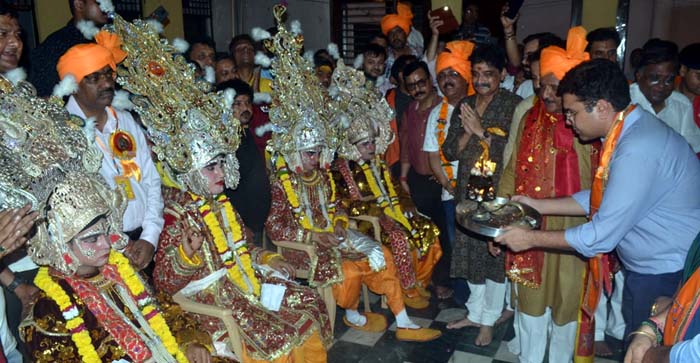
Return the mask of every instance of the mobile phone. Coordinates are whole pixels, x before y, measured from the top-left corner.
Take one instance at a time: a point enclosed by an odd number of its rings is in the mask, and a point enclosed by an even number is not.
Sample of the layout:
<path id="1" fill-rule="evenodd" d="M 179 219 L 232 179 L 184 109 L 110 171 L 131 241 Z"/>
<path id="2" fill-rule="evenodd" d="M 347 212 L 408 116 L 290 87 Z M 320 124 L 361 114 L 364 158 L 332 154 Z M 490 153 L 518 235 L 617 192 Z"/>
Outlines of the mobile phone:
<path id="1" fill-rule="evenodd" d="M 161 24 L 166 25 L 167 22 L 169 22 L 169 18 L 168 20 L 169 15 L 168 11 L 161 5 L 152 12 L 147 18 L 148 19 L 152 19 L 156 20 L 161 23 Z"/>
<path id="2" fill-rule="evenodd" d="M 444 22 L 438 29 L 441 34 L 447 34 L 452 32 L 459 28 L 459 25 L 451 9 L 447 6 L 444 6 L 433 10 L 429 12 L 430 17 L 437 17 Z"/>
<path id="3" fill-rule="evenodd" d="M 524 0 L 509 0 L 507 1 L 508 7 L 508 11 L 504 14 L 507 18 L 512 19 L 514 19 L 517 15 L 524 2 Z"/>

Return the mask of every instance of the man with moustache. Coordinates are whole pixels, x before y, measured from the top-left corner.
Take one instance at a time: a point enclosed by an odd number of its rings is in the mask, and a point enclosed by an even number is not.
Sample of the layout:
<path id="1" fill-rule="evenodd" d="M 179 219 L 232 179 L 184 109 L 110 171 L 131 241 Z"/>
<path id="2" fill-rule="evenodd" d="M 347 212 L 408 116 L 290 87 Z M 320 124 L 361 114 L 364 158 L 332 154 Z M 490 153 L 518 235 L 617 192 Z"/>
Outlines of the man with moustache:
<path id="1" fill-rule="evenodd" d="M 566 124 L 560 99 L 556 91 L 560 80 L 569 69 L 590 57 L 586 52 L 585 29 L 579 27 L 569 30 L 566 50 L 553 45 L 542 50 L 540 59 L 541 85 L 538 101 L 526 114 L 519 126 L 513 153 L 500 178 L 497 194 L 503 196 L 521 194 L 536 198 L 544 198 L 552 196 L 569 196 L 590 186 L 591 174 L 591 149 L 589 145 L 582 145 Z M 573 253 L 533 250 L 519 253 L 507 251 L 505 269 L 513 284 L 513 305 L 517 308 L 516 335 L 520 345 L 519 361 L 529 363 L 543 361 L 549 342 L 549 362 L 570 362 L 573 357 L 585 265 L 585 261 Z M 543 222 L 544 230 L 558 229 L 585 223 L 585 218 L 547 216 Z"/>
<path id="2" fill-rule="evenodd" d="M 403 71 L 403 75 L 406 88 L 413 100 L 406 108 L 400 127 L 399 139 L 400 143 L 400 185 L 411 197 L 418 211 L 428 216 L 438 227 L 440 231 L 440 243 L 443 250 L 443 255 L 433 274 L 433 281 L 436 288 L 436 294 L 439 299 L 449 298 L 452 294 L 452 290 L 448 288 L 449 248 L 445 215 L 441 201 L 441 186 L 435 180 L 430 164 L 428 152 L 423 151 L 427 122 L 429 114 L 441 101 L 432 83 L 428 67 L 424 61 L 407 64 Z"/>
<path id="3" fill-rule="evenodd" d="M 144 133 L 129 112 L 117 110 L 110 105 L 113 99 L 117 64 L 121 62 L 127 55 L 121 48 L 121 42 L 116 35 L 102 31 L 95 36 L 96 43 L 82 44 L 73 47 L 60 57 L 57 66 L 59 77 L 63 80 L 70 76 L 77 82 L 77 91 L 69 97 L 66 109 L 70 113 L 95 124 L 95 142 L 102 151 L 104 156 L 100 173 L 111 188 L 116 188 L 118 184 L 125 188 L 129 202 L 124 215 L 123 228 L 130 241 L 124 252 L 134 266 L 140 270 L 146 267 L 152 260 L 164 222 L 163 217 L 163 201 L 161 195 L 161 180 L 152 160 Z"/>
<path id="4" fill-rule="evenodd" d="M 36 48 L 32 51 L 30 58 L 29 81 L 36 87 L 39 97 L 47 97 L 51 95 L 53 88 L 59 81 L 59 76 L 56 70 L 57 61 L 68 49 L 77 44 L 87 43 L 91 41 L 79 30 L 78 23 L 92 22 L 97 28 L 108 22 L 107 16 L 101 9 L 97 0 L 68 0 L 72 18 L 64 27 L 51 34 Z"/>
<path id="5" fill-rule="evenodd" d="M 674 83 L 679 69 L 678 54 L 678 48 L 676 44 L 669 41 L 657 39 L 651 39 L 642 48 L 640 61 L 637 66 L 635 74 L 637 82 L 630 85 L 630 94 L 632 101 L 648 112 L 652 113 L 685 138 L 695 152 L 700 154 L 700 128 L 695 124 L 692 113 L 692 103 L 682 94 L 674 90 Z"/>
<path id="6" fill-rule="evenodd" d="M 598 28 L 588 33 L 586 38 L 588 42 L 588 49 L 591 59 L 607 59 L 615 63 L 618 61 L 617 53 L 617 49 L 620 43 L 620 36 L 614 28 Z"/>
<path id="7" fill-rule="evenodd" d="M 215 45 L 212 39 L 208 37 L 203 37 L 198 39 L 190 40 L 190 46 L 187 52 L 187 60 L 191 62 L 196 62 L 203 71 L 206 67 L 215 68 L 215 58 L 216 54 L 215 49 Z"/>
<path id="8" fill-rule="evenodd" d="M 469 58 L 471 65 L 471 77 L 476 94 L 468 97 L 460 102 L 458 111 L 453 113 L 447 138 L 442 146 L 442 150 L 447 160 L 459 160 L 459 169 L 456 190 L 465 191 L 472 168 L 482 153 L 481 141 L 489 144 L 491 160 L 499 166 L 503 164 L 502 155 L 507 140 L 506 135 L 515 108 L 521 100 L 519 96 L 499 87 L 506 74 L 504 51 L 497 45 L 485 44 L 477 47 Z M 502 313 L 505 291 L 504 257 L 500 250 L 484 239 L 457 231 L 453 253 L 451 275 L 466 279 L 470 289 L 470 295 L 466 305 L 470 314 L 463 319 L 448 324 L 448 329 L 456 329 L 468 326 L 476 326 L 481 329 L 474 343 L 478 346 L 486 346 L 492 342 L 493 326 Z M 498 167 L 493 176 L 494 183 L 498 183 L 502 168 Z M 457 193 L 456 204 L 466 200 L 465 193 Z"/>
<path id="9" fill-rule="evenodd" d="M 232 59 L 228 57 L 225 57 L 220 59 L 216 62 L 215 69 L 216 84 L 218 85 L 220 84 L 237 78 L 237 74 L 236 72 L 235 65 Z"/>
<path id="10" fill-rule="evenodd" d="M 239 163 L 240 182 L 235 190 L 226 188 L 225 193 L 235 206 L 243 221 L 245 226 L 251 229 L 254 234 L 256 244 L 262 247 L 264 224 L 270 209 L 271 198 L 269 181 L 266 169 L 264 157 L 256 146 L 253 133 L 249 126 L 253 116 L 253 95 L 252 88 L 245 82 L 239 79 L 235 79 L 223 83 L 217 86 L 218 91 L 233 89 L 236 93 L 232 107 L 234 117 L 238 119 L 243 127 L 240 144 L 235 153 Z"/>
<path id="11" fill-rule="evenodd" d="M 428 153 L 430 167 L 434 178 L 442 187 L 441 197 L 445 218 L 445 230 L 447 245 L 443 246 L 443 259 L 437 266 L 434 276 L 445 284 L 449 277 L 451 256 L 455 231 L 455 206 L 454 195 L 456 186 L 458 161 L 448 161 L 440 149 L 447 135 L 450 123 L 450 119 L 455 106 L 466 96 L 470 87 L 471 69 L 468 59 L 475 45 L 468 41 L 456 41 L 446 44 L 446 50 L 437 57 L 436 68 L 439 89 L 444 96 L 440 105 L 433 108 L 428 117 L 423 145 L 423 151 Z"/>
<path id="12" fill-rule="evenodd" d="M 403 71 L 408 64 L 418 61 L 417 57 L 410 55 L 406 55 L 398 57 L 391 68 L 391 83 L 397 86 L 387 91 L 385 98 L 394 112 L 394 117 L 390 123 L 390 127 L 396 136 L 383 155 L 383 158 L 389 167 L 393 176 L 397 179 L 400 175 L 400 142 L 399 131 L 401 127 L 404 112 L 412 100 L 410 95 L 406 87 Z"/>
<path id="13" fill-rule="evenodd" d="M 0 39 L 0 74 L 4 74 L 18 67 L 18 64 L 22 54 L 23 46 L 23 42 L 21 36 L 21 30 L 18 19 L 17 14 L 12 11 L 7 4 L 0 3 L 0 32 L 3 36 Z"/>

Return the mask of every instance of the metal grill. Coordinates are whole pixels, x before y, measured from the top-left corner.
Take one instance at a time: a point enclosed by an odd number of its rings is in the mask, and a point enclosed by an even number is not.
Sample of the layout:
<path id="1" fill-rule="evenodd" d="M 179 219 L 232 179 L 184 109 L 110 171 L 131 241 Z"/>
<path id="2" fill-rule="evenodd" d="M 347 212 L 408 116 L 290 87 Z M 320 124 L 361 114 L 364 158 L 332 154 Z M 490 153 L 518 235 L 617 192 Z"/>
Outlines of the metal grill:
<path id="1" fill-rule="evenodd" d="M 342 21 L 341 44 L 346 63 L 347 62 L 352 62 L 356 55 L 360 53 L 374 35 L 381 33 L 380 20 L 386 13 L 386 4 L 383 2 L 367 2 L 349 3 L 344 1 L 342 5 Z"/>
<path id="2" fill-rule="evenodd" d="M 212 11 L 211 0 L 183 0 L 182 2 L 184 15 L 189 15 L 207 17 L 211 17 Z"/>
<path id="3" fill-rule="evenodd" d="M 141 18 L 142 14 L 141 0 L 115 0 L 113 3 L 115 7 L 116 12 L 125 19 L 130 21 L 139 18 Z"/>
<path id="4" fill-rule="evenodd" d="M 12 6 L 11 7 L 17 11 L 33 11 L 33 5 L 34 1 L 32 0 L 5 0 L 6 5 L 7 4 Z"/>

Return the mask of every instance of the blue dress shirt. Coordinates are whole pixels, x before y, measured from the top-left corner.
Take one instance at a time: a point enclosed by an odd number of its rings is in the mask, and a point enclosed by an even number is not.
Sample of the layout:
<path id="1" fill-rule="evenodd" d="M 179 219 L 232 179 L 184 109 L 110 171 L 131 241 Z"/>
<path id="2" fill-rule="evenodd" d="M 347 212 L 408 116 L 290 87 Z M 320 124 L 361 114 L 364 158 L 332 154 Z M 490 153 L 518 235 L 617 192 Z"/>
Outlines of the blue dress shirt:
<path id="1" fill-rule="evenodd" d="M 567 229 L 564 235 L 570 246 L 586 257 L 591 257 L 599 253 L 609 252 L 616 248 L 625 269 L 642 274 L 659 274 L 680 271 L 683 267 L 687 252 L 695 237 L 700 230 L 700 163 L 685 139 L 653 115 L 638 107 L 627 116 L 619 139 L 610 163 L 608 180 L 599 210 L 588 223 Z M 573 197 L 582 208 L 588 212 L 590 208 L 590 189 L 576 193 Z"/>

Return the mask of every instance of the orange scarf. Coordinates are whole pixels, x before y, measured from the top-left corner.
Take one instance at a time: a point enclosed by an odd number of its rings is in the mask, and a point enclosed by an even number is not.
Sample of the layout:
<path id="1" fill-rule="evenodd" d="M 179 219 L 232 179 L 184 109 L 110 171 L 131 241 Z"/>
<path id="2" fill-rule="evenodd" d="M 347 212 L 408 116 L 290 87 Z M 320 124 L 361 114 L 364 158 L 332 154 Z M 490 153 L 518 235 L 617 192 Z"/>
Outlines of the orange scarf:
<path id="1" fill-rule="evenodd" d="M 439 152 L 441 160 L 441 164 L 452 187 L 452 188 L 456 188 L 456 180 L 451 162 L 447 160 L 442 150 L 442 146 L 445 141 L 446 137 L 445 129 L 446 127 L 449 106 L 446 96 L 443 100 L 440 111 L 439 116 L 437 128 L 438 128 L 437 138 L 438 140 Z"/>
<path id="2" fill-rule="evenodd" d="M 612 287 L 612 273 L 607 254 L 600 254 L 589 259 L 582 294 L 578 320 L 578 328 L 576 340 L 575 362 L 593 362 L 594 352 L 594 316 L 603 287 L 609 293 Z M 601 205 L 605 187 L 607 183 L 609 174 L 609 165 L 624 126 L 624 119 L 637 106 L 631 105 L 625 110 L 617 114 L 616 119 L 608 133 L 603 144 L 598 165 L 594 177 L 591 190 L 590 209 L 590 219 L 597 213 Z"/>

